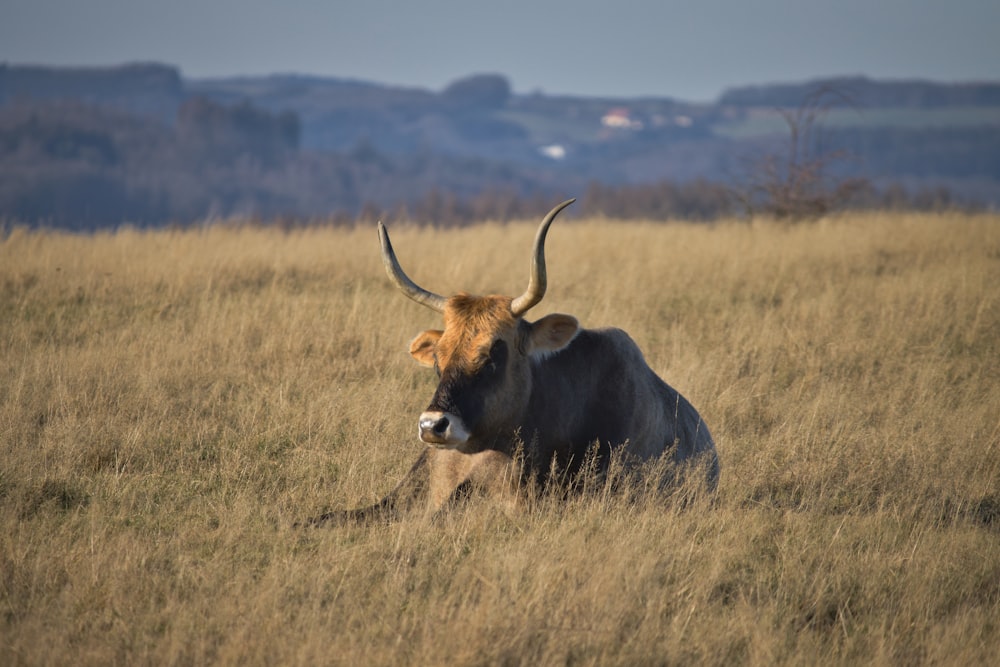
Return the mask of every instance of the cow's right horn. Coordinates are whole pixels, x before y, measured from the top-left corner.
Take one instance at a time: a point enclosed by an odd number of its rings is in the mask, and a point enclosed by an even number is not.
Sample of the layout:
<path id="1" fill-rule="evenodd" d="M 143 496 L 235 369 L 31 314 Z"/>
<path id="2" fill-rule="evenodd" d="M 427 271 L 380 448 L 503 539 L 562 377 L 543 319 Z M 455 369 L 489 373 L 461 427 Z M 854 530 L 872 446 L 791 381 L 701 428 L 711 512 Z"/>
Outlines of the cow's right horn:
<path id="1" fill-rule="evenodd" d="M 444 313 L 446 298 L 428 291 L 415 284 L 402 270 L 395 255 L 386 229 L 381 220 L 378 224 L 378 230 L 381 246 L 381 255 L 387 274 L 396 286 L 409 298 L 440 313 Z"/>

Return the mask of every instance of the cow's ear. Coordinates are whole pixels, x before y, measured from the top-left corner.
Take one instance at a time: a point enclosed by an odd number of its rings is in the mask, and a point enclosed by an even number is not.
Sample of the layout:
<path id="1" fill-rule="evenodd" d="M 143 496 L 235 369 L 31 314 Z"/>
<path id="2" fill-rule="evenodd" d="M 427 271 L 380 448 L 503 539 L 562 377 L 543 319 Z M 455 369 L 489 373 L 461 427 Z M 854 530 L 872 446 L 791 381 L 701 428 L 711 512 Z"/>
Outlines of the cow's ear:
<path id="1" fill-rule="evenodd" d="M 578 321 L 572 316 L 561 314 L 550 314 L 531 324 L 531 354 L 544 354 L 556 352 L 570 343 L 579 330 Z"/>
<path id="2" fill-rule="evenodd" d="M 435 363 L 435 352 L 437 343 L 443 333 L 441 330 L 426 330 L 415 337 L 410 344 L 409 351 L 416 361 L 422 365 L 428 367 L 433 367 Z"/>

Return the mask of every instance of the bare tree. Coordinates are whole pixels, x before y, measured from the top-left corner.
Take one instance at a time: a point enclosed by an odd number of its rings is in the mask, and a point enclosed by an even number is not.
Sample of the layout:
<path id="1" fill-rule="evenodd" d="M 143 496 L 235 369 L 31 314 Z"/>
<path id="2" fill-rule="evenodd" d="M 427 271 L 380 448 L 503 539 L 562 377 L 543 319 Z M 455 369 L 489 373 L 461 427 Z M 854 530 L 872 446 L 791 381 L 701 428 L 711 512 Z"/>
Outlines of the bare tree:
<path id="1" fill-rule="evenodd" d="M 822 121 L 830 108 L 838 103 L 854 106 L 847 94 L 827 86 L 822 86 L 808 95 L 796 109 L 775 109 L 787 125 L 788 133 L 787 145 L 784 152 L 773 152 L 752 160 L 744 183 L 733 190 L 733 195 L 751 218 L 757 213 L 784 220 L 798 221 L 817 218 L 843 205 L 867 182 L 862 178 L 835 178 L 829 174 L 830 166 L 849 157 L 842 151 L 827 151 L 823 144 Z"/>

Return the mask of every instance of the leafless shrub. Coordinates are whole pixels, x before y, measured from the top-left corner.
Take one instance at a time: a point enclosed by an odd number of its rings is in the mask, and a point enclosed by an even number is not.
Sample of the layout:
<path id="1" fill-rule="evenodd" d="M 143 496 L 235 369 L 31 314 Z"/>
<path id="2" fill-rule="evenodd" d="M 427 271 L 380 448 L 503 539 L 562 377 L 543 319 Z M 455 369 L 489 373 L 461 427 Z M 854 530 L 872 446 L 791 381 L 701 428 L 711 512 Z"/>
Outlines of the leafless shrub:
<path id="1" fill-rule="evenodd" d="M 866 180 L 861 178 L 837 178 L 831 175 L 831 166 L 850 157 L 843 151 L 829 151 L 824 149 L 822 120 L 832 106 L 847 104 L 852 106 L 849 95 L 824 85 L 808 95 L 801 105 L 793 109 L 781 108 L 775 110 L 787 125 L 788 137 L 784 152 L 771 152 L 751 160 L 745 181 L 733 190 L 733 196 L 743 207 L 748 217 L 758 214 L 782 220 L 798 221 L 818 218 L 844 205 L 857 192 L 866 186 Z"/>

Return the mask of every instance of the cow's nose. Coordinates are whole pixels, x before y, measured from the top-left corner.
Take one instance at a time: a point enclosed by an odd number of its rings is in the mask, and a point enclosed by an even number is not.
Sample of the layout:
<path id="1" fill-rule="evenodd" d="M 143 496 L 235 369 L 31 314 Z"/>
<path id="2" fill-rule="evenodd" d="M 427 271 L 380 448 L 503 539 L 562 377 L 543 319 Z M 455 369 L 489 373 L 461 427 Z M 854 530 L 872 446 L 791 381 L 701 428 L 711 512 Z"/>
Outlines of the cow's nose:
<path id="1" fill-rule="evenodd" d="M 436 436 L 443 438 L 450 423 L 447 416 L 442 416 L 437 419 L 429 418 L 421 421 L 421 432 L 427 432 L 429 431 Z"/>
<path id="2" fill-rule="evenodd" d="M 461 419 L 450 413 L 435 411 L 428 411 L 421 415 L 418 424 L 419 436 L 422 441 L 428 444 L 456 446 L 468 441 L 469 435 Z"/>

